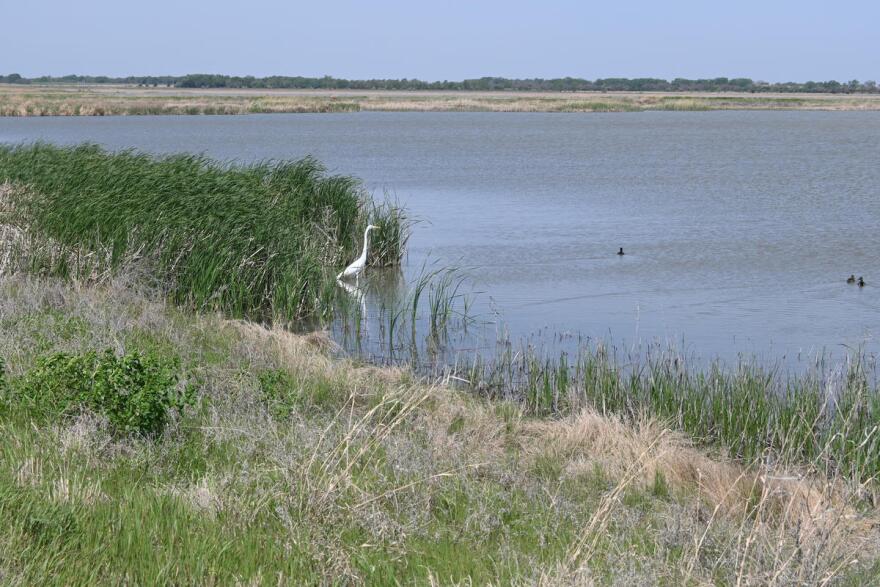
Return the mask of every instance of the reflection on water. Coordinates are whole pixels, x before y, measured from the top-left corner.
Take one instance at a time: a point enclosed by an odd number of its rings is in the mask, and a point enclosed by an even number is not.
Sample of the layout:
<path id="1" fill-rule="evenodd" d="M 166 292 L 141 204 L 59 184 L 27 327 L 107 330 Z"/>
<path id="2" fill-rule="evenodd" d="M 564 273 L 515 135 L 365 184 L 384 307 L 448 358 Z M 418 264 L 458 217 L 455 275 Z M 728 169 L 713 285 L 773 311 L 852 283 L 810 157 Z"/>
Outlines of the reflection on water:
<path id="1" fill-rule="evenodd" d="M 416 366 L 426 372 L 435 372 L 464 359 L 471 360 L 475 352 L 486 353 L 495 341 L 489 334 L 493 323 L 484 320 L 478 321 L 469 315 L 473 286 L 460 271 L 440 266 L 424 264 L 415 279 L 408 281 L 400 268 L 371 269 L 367 271 L 359 287 L 339 281 L 339 294 L 335 319 L 331 326 L 331 333 L 346 351 L 374 362 L 390 364 L 406 363 Z"/>
<path id="2" fill-rule="evenodd" d="M 554 332 L 592 340 L 613 340 L 628 351 L 656 343 L 677 345 L 684 354 L 736 362 L 742 353 L 768 363 L 799 364 L 808 356 L 841 355 L 849 349 L 877 352 L 880 314 L 880 112 L 740 112 L 595 114 L 491 113 L 373 113 L 223 117 L 161 117 L 0 119 L 0 142 L 45 139 L 67 144 L 90 140 L 115 148 L 135 147 L 155 152 L 196 151 L 222 159 L 296 158 L 312 153 L 336 172 L 355 174 L 380 195 L 385 189 L 423 221 L 415 228 L 402 278 L 369 273 L 359 322 L 336 325 L 340 337 L 359 329 L 368 336 L 361 345 L 379 357 L 388 334 L 378 315 L 403 320 L 399 307 L 428 258 L 444 265 L 466 267 L 478 291 L 467 313 L 485 328 L 485 341 L 459 341 L 463 348 L 492 346 L 497 338 L 541 339 Z M 866 279 L 864 289 L 844 282 L 851 272 Z M 420 342 L 425 351 L 440 344 Z"/>

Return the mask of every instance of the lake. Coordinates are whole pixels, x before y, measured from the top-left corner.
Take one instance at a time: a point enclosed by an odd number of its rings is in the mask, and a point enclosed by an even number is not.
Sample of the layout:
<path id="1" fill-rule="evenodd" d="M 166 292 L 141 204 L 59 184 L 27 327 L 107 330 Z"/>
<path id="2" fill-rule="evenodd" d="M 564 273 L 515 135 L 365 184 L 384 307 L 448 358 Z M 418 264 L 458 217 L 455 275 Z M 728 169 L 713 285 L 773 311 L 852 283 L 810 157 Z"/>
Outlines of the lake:
<path id="1" fill-rule="evenodd" d="M 152 152 L 203 152 L 218 159 L 248 161 L 316 155 L 334 172 L 357 175 L 373 193 L 398 199 L 421 222 L 414 227 L 405 274 L 412 279 L 426 259 L 467 268 L 477 294 L 471 312 L 516 339 L 568 333 L 632 348 L 652 343 L 671 344 L 692 356 L 731 362 L 743 355 L 788 366 L 822 353 L 840 357 L 850 348 L 876 354 L 880 327 L 880 112 L 725 111 L 590 114 L 504 113 L 380 113 L 219 116 L 0 119 L 0 142 L 43 140 L 65 144 L 92 141 L 114 149 L 133 147 Z M 845 282 L 850 274 L 865 276 L 864 289 Z"/>

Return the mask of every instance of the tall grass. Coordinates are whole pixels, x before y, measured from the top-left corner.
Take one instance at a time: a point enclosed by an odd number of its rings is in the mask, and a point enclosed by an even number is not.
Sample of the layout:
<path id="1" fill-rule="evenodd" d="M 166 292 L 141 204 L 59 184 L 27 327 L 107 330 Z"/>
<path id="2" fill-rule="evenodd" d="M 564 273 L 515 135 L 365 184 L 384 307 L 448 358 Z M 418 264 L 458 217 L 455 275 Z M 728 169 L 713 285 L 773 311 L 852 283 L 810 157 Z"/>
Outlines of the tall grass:
<path id="1" fill-rule="evenodd" d="M 384 228 L 375 235 L 373 264 L 397 264 L 406 242 L 406 217 L 397 205 L 375 205 L 353 177 L 327 174 L 321 163 L 309 157 L 296 161 L 276 161 L 245 165 L 223 164 L 198 155 L 152 156 L 130 150 L 112 154 L 95 145 L 63 147 L 39 144 L 0 147 L 0 179 L 20 188 L 6 190 L 2 223 L 29 235 L 17 269 L 66 277 L 88 278 L 80 261 L 102 253 L 110 269 L 135 261 L 148 263 L 152 274 L 175 302 L 190 308 L 219 310 L 235 317 L 297 319 L 329 311 L 333 294 L 331 274 L 357 254 L 364 225 L 370 220 Z M 53 254 L 32 255 L 46 242 L 54 243 Z"/>
<path id="2" fill-rule="evenodd" d="M 507 343 L 492 361 L 473 360 L 467 380 L 486 395 L 520 401 L 532 415 L 572 414 L 586 407 L 635 422 L 647 415 L 661 419 L 703 444 L 723 447 L 732 457 L 748 462 L 768 459 L 820 468 L 824 475 L 868 483 L 880 477 L 880 394 L 877 390 L 873 364 L 859 355 L 833 370 L 819 364 L 809 372 L 783 377 L 776 372 L 744 361 L 731 370 L 715 363 L 703 369 L 692 369 L 679 354 L 661 348 L 642 357 L 622 359 L 604 345 L 584 346 L 575 354 L 543 355 L 531 345 L 517 350 Z"/>
<path id="3" fill-rule="evenodd" d="M 362 235 L 368 223 L 379 228 L 371 236 L 371 245 L 368 265 L 382 267 L 400 265 L 409 239 L 412 222 L 408 216 L 405 209 L 398 203 L 387 200 L 381 203 L 370 202 L 366 215 L 362 215 L 357 230 Z"/>

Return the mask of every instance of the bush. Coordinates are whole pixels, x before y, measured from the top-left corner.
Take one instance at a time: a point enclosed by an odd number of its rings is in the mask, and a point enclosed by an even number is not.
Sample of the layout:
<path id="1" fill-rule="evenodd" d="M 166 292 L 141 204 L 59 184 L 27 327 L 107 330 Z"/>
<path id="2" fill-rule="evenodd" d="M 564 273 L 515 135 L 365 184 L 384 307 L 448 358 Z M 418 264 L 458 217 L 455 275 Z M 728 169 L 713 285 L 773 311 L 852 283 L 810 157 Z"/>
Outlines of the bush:
<path id="1" fill-rule="evenodd" d="M 177 374 L 179 366 L 177 361 L 163 358 L 151 353 L 134 352 L 119 356 L 108 350 L 103 353 L 93 352 L 77 355 L 58 353 L 39 359 L 31 370 L 13 385 L 12 397 L 25 405 L 33 414 L 47 417 L 70 414 L 84 408 L 90 409 L 105 416 L 117 432 L 150 435 L 161 433 L 167 422 L 170 409 L 181 409 L 192 402 L 193 389 L 188 386 L 181 391 Z"/>
<path id="2" fill-rule="evenodd" d="M 297 395 L 294 390 L 295 384 L 290 374 L 283 370 L 277 369 L 269 369 L 258 374 L 259 383 L 262 396 L 271 413 L 275 418 L 284 419 L 289 416 L 297 402 Z"/>

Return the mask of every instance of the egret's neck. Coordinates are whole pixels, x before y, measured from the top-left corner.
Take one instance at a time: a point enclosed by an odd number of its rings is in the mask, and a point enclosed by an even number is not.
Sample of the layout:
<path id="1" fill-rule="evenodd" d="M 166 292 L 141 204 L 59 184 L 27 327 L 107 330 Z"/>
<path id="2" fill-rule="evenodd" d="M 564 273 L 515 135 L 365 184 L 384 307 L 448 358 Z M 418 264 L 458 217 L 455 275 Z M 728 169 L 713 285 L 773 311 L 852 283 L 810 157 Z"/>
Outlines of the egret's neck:
<path id="1" fill-rule="evenodd" d="M 365 230 L 364 239 L 363 249 L 359 259 L 363 262 L 365 261 L 368 253 L 369 241 L 369 233 L 370 229 L 369 228 Z"/>

